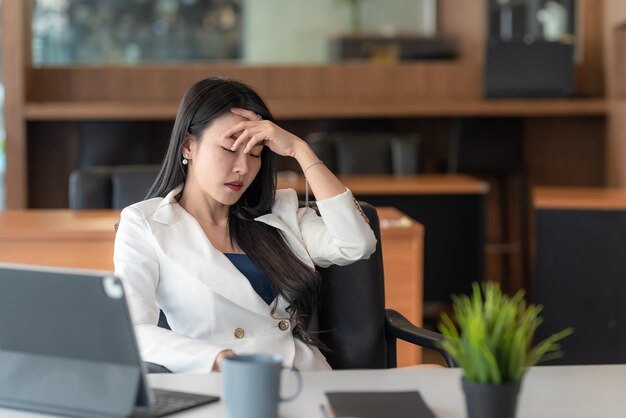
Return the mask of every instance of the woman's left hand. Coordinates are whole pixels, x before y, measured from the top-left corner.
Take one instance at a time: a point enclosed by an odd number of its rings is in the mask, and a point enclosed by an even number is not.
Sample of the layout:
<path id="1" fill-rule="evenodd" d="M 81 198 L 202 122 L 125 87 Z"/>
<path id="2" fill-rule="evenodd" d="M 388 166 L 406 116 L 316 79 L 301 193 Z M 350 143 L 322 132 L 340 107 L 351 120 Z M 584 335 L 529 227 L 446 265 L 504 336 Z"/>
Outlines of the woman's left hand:
<path id="1" fill-rule="evenodd" d="M 260 145 L 268 146 L 275 153 L 282 156 L 286 156 L 295 157 L 298 147 L 305 143 L 302 139 L 279 127 L 271 121 L 260 119 L 260 116 L 250 110 L 238 108 L 231 108 L 232 113 L 249 119 L 238 123 L 223 133 L 222 136 L 227 138 L 239 133 L 239 135 L 230 150 L 236 151 L 241 145 L 245 146 L 244 153 L 248 153 L 253 147 Z"/>

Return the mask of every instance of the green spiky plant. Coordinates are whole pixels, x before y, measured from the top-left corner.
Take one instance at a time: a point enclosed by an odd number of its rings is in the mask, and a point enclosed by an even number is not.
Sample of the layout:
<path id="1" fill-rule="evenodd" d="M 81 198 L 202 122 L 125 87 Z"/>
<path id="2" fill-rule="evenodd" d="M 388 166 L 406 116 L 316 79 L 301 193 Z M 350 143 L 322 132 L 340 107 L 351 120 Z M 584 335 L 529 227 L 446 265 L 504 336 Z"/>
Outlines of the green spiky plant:
<path id="1" fill-rule="evenodd" d="M 573 332 L 572 328 L 565 329 L 532 346 L 534 333 L 542 321 L 540 314 L 542 307 L 535 305 L 526 305 L 523 290 L 510 297 L 504 295 L 497 283 L 487 282 L 481 286 L 474 282 L 472 296 L 456 295 L 452 297 L 454 313 L 458 328 L 447 314 L 443 313 L 439 328 L 444 337 L 441 345 L 462 369 L 465 380 L 485 384 L 501 384 L 517 382 L 521 380 L 527 367 L 533 366 L 539 362 L 559 357 L 561 354 L 558 342 Z"/>

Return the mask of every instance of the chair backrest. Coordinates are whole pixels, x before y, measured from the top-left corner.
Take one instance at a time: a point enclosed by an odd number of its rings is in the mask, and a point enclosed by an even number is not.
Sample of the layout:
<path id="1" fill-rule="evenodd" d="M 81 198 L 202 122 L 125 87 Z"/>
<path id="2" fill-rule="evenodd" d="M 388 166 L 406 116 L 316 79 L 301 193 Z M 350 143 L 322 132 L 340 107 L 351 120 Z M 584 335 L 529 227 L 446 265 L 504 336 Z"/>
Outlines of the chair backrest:
<path id="1" fill-rule="evenodd" d="M 379 221 L 376 209 L 367 203 L 359 202 L 369 220 L 378 242 L 376 251 L 368 260 L 361 260 L 346 266 L 332 266 L 328 268 L 318 268 L 322 276 L 322 288 L 320 308 L 318 316 L 320 335 L 321 339 L 330 350 L 324 353 L 332 369 L 373 368 L 388 368 L 388 360 L 385 333 L 385 302 L 384 279 Z"/>
<path id="2" fill-rule="evenodd" d="M 124 166 L 96 166 L 77 169 L 72 172 L 69 179 L 69 209 L 104 209 L 108 208 L 121 209 L 133 203 L 143 200 L 156 177 L 160 169 L 160 165 L 128 165 Z"/>
<path id="3" fill-rule="evenodd" d="M 514 173 L 519 173 L 523 171 L 524 167 L 523 122 L 520 118 L 458 118 L 454 122 L 450 148 L 448 172 L 491 173 L 503 172 Z"/>
<path id="4" fill-rule="evenodd" d="M 350 174 L 416 174 L 419 169 L 419 155 L 420 137 L 414 134 L 373 133 L 351 132 L 318 132 L 308 135 L 307 140 L 312 148 L 319 157 L 334 173 L 343 175 Z"/>

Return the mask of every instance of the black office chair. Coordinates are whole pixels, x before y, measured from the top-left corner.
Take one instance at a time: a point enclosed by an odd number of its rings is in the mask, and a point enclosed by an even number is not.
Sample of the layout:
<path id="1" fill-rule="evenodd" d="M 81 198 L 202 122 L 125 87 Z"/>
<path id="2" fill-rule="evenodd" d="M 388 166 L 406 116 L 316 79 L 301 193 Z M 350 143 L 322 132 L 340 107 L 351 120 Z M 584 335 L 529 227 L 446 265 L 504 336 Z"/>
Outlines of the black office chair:
<path id="1" fill-rule="evenodd" d="M 391 174 L 398 175 L 417 174 L 420 168 L 419 159 L 420 137 L 415 134 L 397 134 L 382 132 L 378 133 L 374 132 L 316 132 L 307 136 L 307 141 L 318 156 L 332 172 L 342 175 L 357 174 Z"/>
<path id="2" fill-rule="evenodd" d="M 74 210 L 83 209 L 122 209 L 129 205 L 144 199 L 150 187 L 154 181 L 160 169 L 160 165 L 121 165 L 119 166 L 95 166 L 80 168 L 71 172 L 69 179 L 69 208 Z"/>
<path id="3" fill-rule="evenodd" d="M 368 368 L 388 368 L 396 366 L 396 341 L 399 339 L 440 352 L 449 366 L 454 364 L 445 351 L 438 347 L 437 342 L 441 340 L 441 334 L 416 327 L 396 311 L 385 309 L 384 277 L 379 222 L 375 208 L 369 204 L 361 203 L 364 212 L 368 218 L 378 241 L 376 252 L 367 260 L 361 260 L 346 266 L 334 266 L 319 269 L 322 276 L 322 288 L 318 319 L 320 338 L 329 349 L 325 354 L 330 365 L 335 369 Z M 112 192 L 105 182 L 93 180 L 101 178 L 101 171 L 83 170 L 76 174 L 75 181 L 70 182 L 70 194 L 83 201 L 88 195 L 99 204 L 106 201 Z M 143 187 L 119 187 L 119 193 L 127 193 L 118 197 L 120 201 L 134 202 L 142 199 L 151 182 L 147 176 L 139 175 L 131 181 L 133 186 L 139 186 L 140 180 L 146 182 Z M 166 368 L 159 365 L 148 363 L 149 372 L 169 372 Z M 158 326 L 169 328 L 165 317 L 162 313 Z M 95 184 L 101 185 L 100 196 L 96 193 Z M 85 185 L 89 185 L 87 194 L 80 188 Z M 129 176 L 121 176 L 118 181 L 128 180 Z M 83 202 L 88 207 L 93 207 L 92 202 Z"/>
<path id="4" fill-rule="evenodd" d="M 360 202 L 378 241 L 376 251 L 368 260 L 361 260 L 346 266 L 334 266 L 318 269 L 322 277 L 322 287 L 319 320 L 320 338 L 331 349 L 324 353 L 332 369 L 375 368 L 389 368 L 396 367 L 396 341 L 399 339 L 437 351 L 442 355 L 449 366 L 454 365 L 447 353 L 436 345 L 442 338 L 440 334 L 417 327 L 396 311 L 385 308 L 384 274 L 379 222 L 378 215 L 374 207 L 364 202 Z"/>

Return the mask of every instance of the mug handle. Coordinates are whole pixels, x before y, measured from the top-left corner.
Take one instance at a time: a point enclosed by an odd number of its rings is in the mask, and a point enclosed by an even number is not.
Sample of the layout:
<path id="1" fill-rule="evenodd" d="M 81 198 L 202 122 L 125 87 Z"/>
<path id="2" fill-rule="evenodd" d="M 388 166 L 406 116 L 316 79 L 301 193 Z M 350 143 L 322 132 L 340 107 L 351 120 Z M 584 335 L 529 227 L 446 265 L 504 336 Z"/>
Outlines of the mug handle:
<path id="1" fill-rule="evenodd" d="M 293 367 L 283 367 L 283 370 L 289 370 L 295 373 L 295 375 L 297 379 L 297 388 L 294 394 L 290 396 L 286 397 L 279 396 L 279 400 L 282 402 L 289 401 L 291 401 L 295 399 L 300 395 L 302 388 L 302 379 L 300 371 L 297 368 Z"/>

